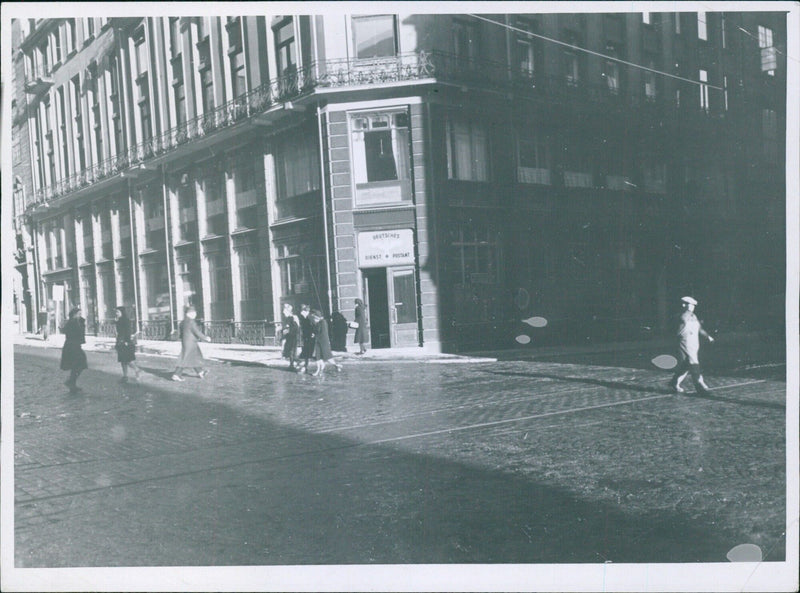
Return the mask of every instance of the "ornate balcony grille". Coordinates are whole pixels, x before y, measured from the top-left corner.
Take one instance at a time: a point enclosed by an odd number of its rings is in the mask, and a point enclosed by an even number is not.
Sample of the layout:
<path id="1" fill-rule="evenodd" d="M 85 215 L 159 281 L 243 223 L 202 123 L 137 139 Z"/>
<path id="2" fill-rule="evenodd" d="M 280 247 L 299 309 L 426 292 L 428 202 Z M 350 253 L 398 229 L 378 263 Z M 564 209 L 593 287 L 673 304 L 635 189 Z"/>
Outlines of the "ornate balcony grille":
<path id="1" fill-rule="evenodd" d="M 568 87 L 563 78 L 532 75 L 530 71 L 511 68 L 507 63 L 467 58 L 443 52 L 429 52 L 419 51 L 386 58 L 366 59 L 341 59 L 313 62 L 307 67 L 289 75 L 274 79 L 222 105 L 210 112 L 194 118 L 134 146 L 114 157 L 105 160 L 37 191 L 30 203 L 32 207 L 57 200 L 71 193 L 165 155 L 191 141 L 206 137 L 263 113 L 277 105 L 297 99 L 319 89 L 412 82 L 430 79 L 466 86 L 491 89 L 504 88 L 552 102 L 582 102 L 622 107 L 635 107 L 644 101 L 644 87 L 637 93 L 609 93 L 607 85 L 582 83 Z"/>

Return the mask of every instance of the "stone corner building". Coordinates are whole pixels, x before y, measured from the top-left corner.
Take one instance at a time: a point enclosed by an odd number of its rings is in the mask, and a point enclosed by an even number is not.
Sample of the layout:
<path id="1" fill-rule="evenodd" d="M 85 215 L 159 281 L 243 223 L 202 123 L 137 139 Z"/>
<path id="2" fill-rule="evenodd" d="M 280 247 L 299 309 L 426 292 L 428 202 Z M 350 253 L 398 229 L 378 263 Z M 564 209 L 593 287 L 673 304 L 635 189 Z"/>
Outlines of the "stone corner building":
<path id="1" fill-rule="evenodd" d="M 763 322 L 765 301 L 782 327 L 784 267 L 786 20 L 782 12 L 590 14 L 257 16 L 40 19 L 14 19 L 14 220 L 19 244 L 15 301 L 23 328 L 33 332 L 40 323 L 59 324 L 72 305 L 81 303 L 90 333 L 111 333 L 114 307 L 127 305 L 146 338 L 166 338 L 191 303 L 215 340 L 263 344 L 272 336 L 283 302 L 302 303 L 352 319 L 356 297 L 369 304 L 372 347 L 420 346 L 440 351 L 512 344 L 530 315 L 548 319 L 537 340 L 623 339 L 665 329 L 676 297 L 691 291 L 720 328 Z"/>

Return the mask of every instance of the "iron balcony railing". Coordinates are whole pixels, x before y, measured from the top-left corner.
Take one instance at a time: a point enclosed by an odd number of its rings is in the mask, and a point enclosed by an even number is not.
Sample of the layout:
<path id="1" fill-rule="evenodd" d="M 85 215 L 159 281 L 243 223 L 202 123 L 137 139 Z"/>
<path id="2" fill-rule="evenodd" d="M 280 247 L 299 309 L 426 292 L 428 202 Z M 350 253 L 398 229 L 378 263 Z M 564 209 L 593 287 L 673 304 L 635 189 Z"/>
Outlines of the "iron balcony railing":
<path id="1" fill-rule="evenodd" d="M 297 99 L 317 89 L 349 87 L 411 82 L 432 79 L 440 82 L 491 89 L 500 88 L 540 97 L 552 102 L 573 101 L 634 106 L 655 101 L 645 99 L 643 87 L 641 93 L 615 92 L 606 85 L 570 84 L 563 78 L 537 76 L 527 70 L 514 69 L 506 63 L 474 59 L 438 51 L 428 52 L 420 51 L 383 58 L 367 59 L 338 59 L 314 62 L 307 67 L 270 81 L 210 111 L 139 143 L 116 155 L 35 192 L 30 207 L 55 201 L 74 192 L 165 155 L 185 144 L 211 135 L 267 111 L 276 105 Z"/>

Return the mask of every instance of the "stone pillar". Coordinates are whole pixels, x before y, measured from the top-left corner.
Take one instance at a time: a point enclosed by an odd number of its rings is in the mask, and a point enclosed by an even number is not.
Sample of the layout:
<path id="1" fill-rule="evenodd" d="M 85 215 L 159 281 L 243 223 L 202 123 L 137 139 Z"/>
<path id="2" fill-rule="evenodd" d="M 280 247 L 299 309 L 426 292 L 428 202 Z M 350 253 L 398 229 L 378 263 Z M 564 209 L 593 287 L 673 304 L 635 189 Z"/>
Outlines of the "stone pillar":
<path id="1" fill-rule="evenodd" d="M 234 177 L 236 168 L 233 161 L 229 161 L 228 171 L 226 172 L 225 193 L 226 204 L 228 223 L 228 233 L 230 237 L 228 244 L 230 260 L 230 266 L 233 306 L 234 320 L 242 320 L 241 303 L 241 280 L 239 272 L 239 259 L 237 251 L 234 247 L 233 232 L 236 228 L 237 219 L 236 214 L 236 190 Z"/>
<path id="2" fill-rule="evenodd" d="M 75 239 L 76 257 L 78 265 L 77 275 L 78 281 L 77 290 L 80 304 L 85 316 L 89 314 L 87 297 L 82 280 L 82 268 L 87 263 L 85 259 L 85 245 L 83 233 L 83 225 L 86 224 L 85 218 L 81 216 L 76 216 L 73 223 L 74 229 Z"/>
<path id="3" fill-rule="evenodd" d="M 278 252 L 272 237 L 272 230 L 270 225 L 275 215 L 275 204 L 277 197 L 277 184 L 275 170 L 275 159 L 272 150 L 264 155 L 264 167 L 267 220 L 266 228 L 267 232 L 270 264 L 270 271 L 272 291 L 272 320 L 281 320 L 281 286 L 282 288 L 280 265 L 278 261 Z"/>
<path id="4" fill-rule="evenodd" d="M 203 297 L 203 311 L 205 319 L 209 319 L 211 314 L 210 308 L 211 298 L 210 272 L 208 263 L 203 252 L 203 245 L 201 239 L 208 234 L 207 221 L 206 198 L 204 186 L 199 178 L 194 178 L 192 182 L 195 188 L 196 205 L 197 209 L 198 237 L 197 261 L 200 268 L 202 293 Z"/>
<path id="5" fill-rule="evenodd" d="M 171 258 L 171 267 L 174 280 L 177 319 L 183 319 L 184 296 L 182 279 L 181 279 L 177 253 L 176 243 L 180 242 L 180 207 L 178 197 L 178 192 L 167 181 L 168 177 L 165 179 L 167 196 L 167 208 L 169 209 L 170 233 L 172 240 L 172 248 L 167 256 Z"/>
<path id="6" fill-rule="evenodd" d="M 102 239 L 101 214 L 101 207 L 93 204 L 91 210 L 92 236 L 95 262 L 93 267 L 94 271 L 96 298 L 95 304 L 96 308 L 96 315 L 98 324 L 105 320 L 106 303 L 102 278 L 97 262 L 102 258 Z"/>
<path id="7" fill-rule="evenodd" d="M 141 257 L 136 253 L 132 253 L 133 263 L 136 269 L 136 275 L 138 279 L 138 296 L 141 313 L 141 320 L 145 321 L 149 319 L 147 292 L 147 279 Z M 145 228 L 144 210 L 141 201 L 141 192 L 134 192 L 132 218 L 134 222 L 135 239 L 138 252 L 143 250 L 146 244 L 145 239 Z"/>
<path id="8" fill-rule="evenodd" d="M 111 202 L 110 218 L 112 242 L 112 250 L 114 262 L 113 267 L 113 271 L 115 282 L 115 291 L 116 301 L 115 305 L 123 305 L 123 301 L 121 275 L 118 258 L 120 257 L 122 252 L 119 216 L 119 210 L 123 205 L 123 199 L 120 197 L 115 197 Z M 127 207 L 126 202 L 123 207 Z"/>

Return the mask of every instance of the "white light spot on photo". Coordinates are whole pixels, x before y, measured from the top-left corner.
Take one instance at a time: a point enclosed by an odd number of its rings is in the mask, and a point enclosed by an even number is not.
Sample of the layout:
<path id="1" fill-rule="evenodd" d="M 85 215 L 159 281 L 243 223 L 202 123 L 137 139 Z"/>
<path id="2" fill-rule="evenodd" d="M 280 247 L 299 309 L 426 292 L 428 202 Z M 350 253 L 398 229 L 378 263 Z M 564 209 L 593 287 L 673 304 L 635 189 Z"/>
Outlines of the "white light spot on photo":
<path id="1" fill-rule="evenodd" d="M 662 354 L 655 357 L 651 360 L 652 364 L 658 368 L 667 370 L 675 368 L 678 364 L 677 360 L 674 356 L 666 354 Z"/>
<path id="2" fill-rule="evenodd" d="M 730 562 L 762 562 L 763 556 L 760 547 L 754 544 L 740 544 L 731 549 L 726 556 Z"/>
<path id="3" fill-rule="evenodd" d="M 115 442 L 119 442 L 123 441 L 126 437 L 126 430 L 124 426 L 120 425 L 114 425 L 111 430 L 111 437 Z"/>
<path id="4" fill-rule="evenodd" d="M 547 326 L 548 323 L 546 319 L 542 317 L 538 317 L 535 316 L 521 321 L 527 324 L 531 326 L 531 327 L 540 328 Z"/>
<path id="5" fill-rule="evenodd" d="M 530 343 L 531 339 L 529 336 L 522 334 L 524 335 L 518 335 L 515 339 L 518 343 L 522 344 L 526 344 Z"/>

